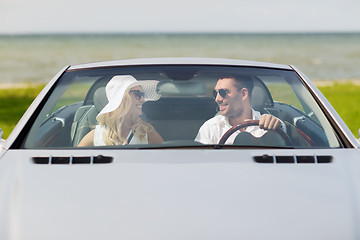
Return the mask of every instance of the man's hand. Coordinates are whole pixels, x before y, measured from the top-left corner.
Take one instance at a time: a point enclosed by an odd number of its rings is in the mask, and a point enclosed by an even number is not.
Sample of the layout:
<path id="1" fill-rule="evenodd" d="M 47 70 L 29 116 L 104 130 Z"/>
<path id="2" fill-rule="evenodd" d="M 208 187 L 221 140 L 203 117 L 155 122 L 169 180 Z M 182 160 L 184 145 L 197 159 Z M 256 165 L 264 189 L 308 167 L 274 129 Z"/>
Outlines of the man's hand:
<path id="1" fill-rule="evenodd" d="M 262 115 L 259 121 L 259 126 L 261 129 L 268 130 L 272 130 L 276 129 L 280 126 L 281 122 L 279 119 L 273 116 L 268 114 L 263 114 L 265 115 Z"/>

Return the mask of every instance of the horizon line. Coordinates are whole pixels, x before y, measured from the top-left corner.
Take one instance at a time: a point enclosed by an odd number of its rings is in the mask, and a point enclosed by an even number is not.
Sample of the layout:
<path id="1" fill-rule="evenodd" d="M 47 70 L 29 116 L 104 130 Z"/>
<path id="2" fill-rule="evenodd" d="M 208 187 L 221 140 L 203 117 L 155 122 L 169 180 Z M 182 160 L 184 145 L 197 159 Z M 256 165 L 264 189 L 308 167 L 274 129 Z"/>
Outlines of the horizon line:
<path id="1" fill-rule="evenodd" d="M 294 35 L 298 34 L 305 35 L 310 34 L 308 35 L 315 34 L 323 35 L 330 34 L 360 34 L 360 30 L 355 31 L 271 31 L 273 32 L 267 31 L 252 31 L 254 32 L 248 31 L 228 31 L 224 32 L 218 31 L 208 31 L 204 32 L 198 31 L 181 31 L 177 32 L 173 31 L 155 31 L 151 32 L 147 31 L 125 32 L 106 31 L 106 32 L 62 32 L 43 32 L 5 33 L 0 32 L 0 36 L 28 36 L 51 35 L 210 35 L 214 34 L 223 35 L 239 35 L 243 34 L 252 35 L 250 34 L 257 35 L 272 35 L 270 34 L 276 35 L 276 34 L 280 35 L 284 34 L 285 35 Z"/>

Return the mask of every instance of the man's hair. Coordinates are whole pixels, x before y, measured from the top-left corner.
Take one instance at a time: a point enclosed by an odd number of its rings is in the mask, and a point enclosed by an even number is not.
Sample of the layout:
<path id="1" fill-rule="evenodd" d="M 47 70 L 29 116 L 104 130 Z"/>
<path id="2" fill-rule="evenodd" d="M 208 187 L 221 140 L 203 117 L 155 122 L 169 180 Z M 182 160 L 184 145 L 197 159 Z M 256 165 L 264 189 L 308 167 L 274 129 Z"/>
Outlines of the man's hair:
<path id="1" fill-rule="evenodd" d="M 254 84 L 252 78 L 249 76 L 243 75 L 233 74 L 231 75 L 222 75 L 219 79 L 229 78 L 230 79 L 234 79 L 236 83 L 236 87 L 239 89 L 246 88 L 248 91 L 249 97 L 251 100 L 252 91 L 254 87 Z"/>

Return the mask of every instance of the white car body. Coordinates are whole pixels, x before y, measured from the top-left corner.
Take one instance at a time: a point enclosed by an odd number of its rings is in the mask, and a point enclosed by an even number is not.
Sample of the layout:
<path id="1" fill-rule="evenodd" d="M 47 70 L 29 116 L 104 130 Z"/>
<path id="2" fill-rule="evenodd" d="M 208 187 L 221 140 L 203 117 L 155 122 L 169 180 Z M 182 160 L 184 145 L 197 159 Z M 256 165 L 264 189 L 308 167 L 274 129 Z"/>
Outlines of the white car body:
<path id="1" fill-rule="evenodd" d="M 48 84 L 35 100 L 6 141 L 1 143 L 0 162 L 0 240 L 84 239 L 88 240 L 97 239 L 157 239 L 306 239 L 360 239 L 360 144 L 318 89 L 302 74 L 292 66 L 223 59 L 141 59 L 79 65 L 66 67 Z M 88 149 L 71 148 L 67 149 L 32 149 L 12 147 L 27 126 L 37 108 L 65 71 L 111 66 L 148 65 L 154 64 L 194 64 L 263 67 L 297 71 L 313 96 L 327 113 L 346 146 L 338 148 L 280 149 L 275 148 L 235 149 L 211 149 L 205 148 L 126 150 L 96 148 Z M 72 164 L 77 157 L 87 157 L 91 160 L 89 164 Z M 95 163 L 101 156 L 112 157 L 112 162 Z M 36 162 L 33 157 L 49 159 L 47 165 Z M 254 157 L 262 157 L 266 160 L 273 159 L 271 163 L 255 161 Z M 309 156 L 313 157 L 314 162 L 304 163 L 302 159 Z M 62 162 L 60 157 L 68 158 L 69 162 Z"/>

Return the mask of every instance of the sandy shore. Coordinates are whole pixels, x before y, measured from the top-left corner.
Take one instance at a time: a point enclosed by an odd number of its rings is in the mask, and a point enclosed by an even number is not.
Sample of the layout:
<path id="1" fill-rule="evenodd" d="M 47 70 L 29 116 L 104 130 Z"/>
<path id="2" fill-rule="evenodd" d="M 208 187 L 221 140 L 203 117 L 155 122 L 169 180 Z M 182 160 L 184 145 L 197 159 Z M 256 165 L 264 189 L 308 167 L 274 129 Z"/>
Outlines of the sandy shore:
<path id="1" fill-rule="evenodd" d="M 38 84 L 32 83 L 0 83 L 0 89 L 5 89 L 22 88 L 29 88 L 36 87 L 40 86 L 45 84 L 37 83 Z"/>
<path id="2" fill-rule="evenodd" d="M 343 79 L 339 80 L 313 80 L 313 83 L 317 86 L 332 86 L 336 84 L 350 84 L 359 86 L 360 84 L 360 79 Z"/>

